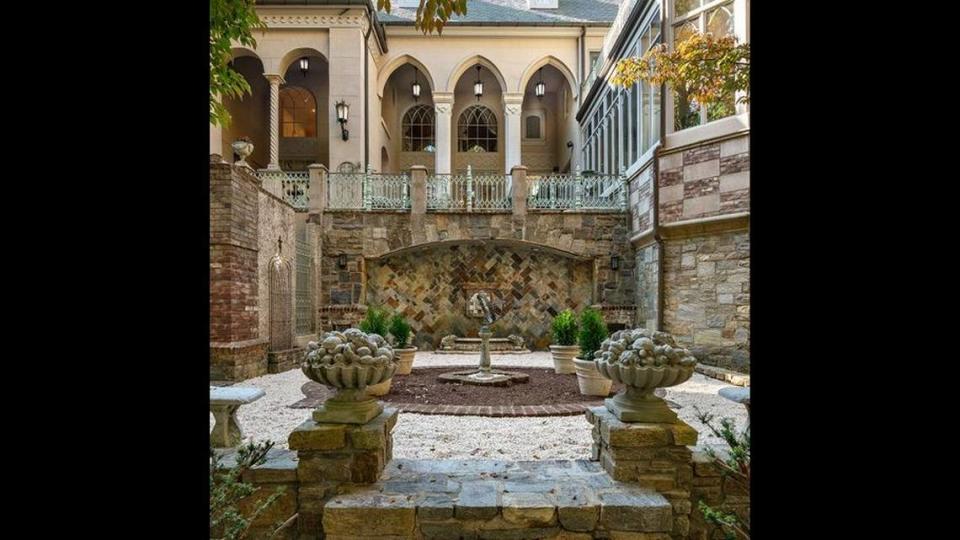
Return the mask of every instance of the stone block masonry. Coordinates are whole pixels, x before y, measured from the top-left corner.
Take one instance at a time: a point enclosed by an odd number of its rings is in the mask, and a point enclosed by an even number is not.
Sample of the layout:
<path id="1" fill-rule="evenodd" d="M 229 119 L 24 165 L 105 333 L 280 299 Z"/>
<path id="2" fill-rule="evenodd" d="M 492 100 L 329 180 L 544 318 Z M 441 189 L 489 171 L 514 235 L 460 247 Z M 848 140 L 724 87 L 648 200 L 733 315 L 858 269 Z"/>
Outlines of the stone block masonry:
<path id="1" fill-rule="evenodd" d="M 664 241 L 663 254 L 664 305 L 663 330 L 674 335 L 683 347 L 689 348 L 700 363 L 750 373 L 750 246 L 749 231 L 741 229 L 694 236 L 669 238 Z"/>
<path id="2" fill-rule="evenodd" d="M 385 408 L 379 416 L 363 425 L 317 423 L 310 418 L 292 432 L 288 439 L 289 448 L 298 453 L 299 507 L 299 529 L 301 538 L 322 538 L 324 533 L 324 508 L 334 495 L 356 484 L 371 484 L 379 479 L 386 465 L 392 458 L 393 445 L 391 432 L 397 420 L 398 412 L 397 408 Z"/>
<path id="3" fill-rule="evenodd" d="M 723 215 L 748 212 L 750 197 L 750 169 L 749 134 L 722 141 L 708 141 L 694 147 L 662 154 L 659 158 L 660 171 L 658 177 L 660 223 L 664 224 Z"/>
<path id="4" fill-rule="evenodd" d="M 691 501 L 693 508 L 690 518 L 690 540 L 710 540 L 723 538 L 723 533 L 719 528 L 706 522 L 702 514 L 698 509 L 698 503 L 702 501 L 714 508 L 734 513 L 746 523 L 750 523 L 750 505 L 749 486 L 742 480 L 729 475 L 723 475 L 711 457 L 702 451 L 694 451 L 692 455 L 693 469 L 693 486 L 691 490 Z"/>
<path id="5" fill-rule="evenodd" d="M 698 435 L 695 429 L 680 420 L 676 424 L 623 423 L 604 407 L 595 407 L 586 411 L 585 417 L 593 426 L 592 433 L 594 441 L 592 456 L 615 481 L 634 483 L 640 487 L 654 490 L 670 502 L 672 513 L 669 517 L 670 525 L 667 531 L 673 539 L 687 538 L 690 532 L 691 492 L 693 481 L 692 453 L 688 446 L 696 444 Z"/>

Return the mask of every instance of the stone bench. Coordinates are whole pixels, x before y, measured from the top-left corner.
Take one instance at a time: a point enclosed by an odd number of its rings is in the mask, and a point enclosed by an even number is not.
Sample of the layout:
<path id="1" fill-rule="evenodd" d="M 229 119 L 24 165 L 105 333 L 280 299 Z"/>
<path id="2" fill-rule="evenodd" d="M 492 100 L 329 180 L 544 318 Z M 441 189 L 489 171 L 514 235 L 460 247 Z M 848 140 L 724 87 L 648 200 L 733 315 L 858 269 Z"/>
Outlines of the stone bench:
<path id="1" fill-rule="evenodd" d="M 243 436 L 236 414 L 240 406 L 257 400 L 266 394 L 262 389 L 251 387 L 218 387 L 210 386 L 210 409 L 215 419 L 215 425 L 211 434 L 211 443 L 214 448 L 227 448 L 239 445 L 242 440 Z"/>
<path id="2" fill-rule="evenodd" d="M 558 461 L 518 462 L 475 460 L 419 460 L 397 459 L 390 462 L 379 481 L 373 484 L 348 486 L 332 497 L 322 509 L 323 530 L 328 540 L 369 540 L 389 538 L 470 539 L 629 538 L 669 540 L 673 524 L 671 504 L 659 493 L 633 484 L 612 480 L 596 461 Z"/>

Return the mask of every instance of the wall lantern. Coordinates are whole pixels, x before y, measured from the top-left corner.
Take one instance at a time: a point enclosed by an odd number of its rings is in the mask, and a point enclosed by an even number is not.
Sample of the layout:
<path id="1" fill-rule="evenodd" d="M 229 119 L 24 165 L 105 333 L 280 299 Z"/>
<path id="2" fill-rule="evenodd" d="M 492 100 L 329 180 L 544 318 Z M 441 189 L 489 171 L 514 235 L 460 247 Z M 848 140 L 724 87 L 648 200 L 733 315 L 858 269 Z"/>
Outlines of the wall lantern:
<path id="1" fill-rule="evenodd" d="M 336 103 L 336 107 L 337 121 L 340 123 L 342 131 L 342 139 L 346 142 L 349 138 L 349 133 L 345 126 L 348 120 L 349 110 L 349 105 L 344 101 L 342 100 Z"/>
<path id="2" fill-rule="evenodd" d="M 421 86 L 418 80 L 418 71 L 415 67 L 415 80 L 411 87 L 412 95 L 417 102 L 421 94 Z"/>
<path id="3" fill-rule="evenodd" d="M 612 255 L 610 261 L 610 269 L 613 270 L 618 270 L 619 266 L 619 256 L 615 255 Z"/>
<path id="4" fill-rule="evenodd" d="M 299 64 L 300 70 L 303 76 L 305 77 L 309 68 L 309 62 L 308 58 L 305 57 L 300 59 Z"/>
<path id="5" fill-rule="evenodd" d="M 538 99 L 542 98 L 545 93 L 545 85 L 542 79 L 542 68 L 540 68 L 539 71 L 540 78 L 539 82 L 535 86 L 535 94 Z"/>
<path id="6" fill-rule="evenodd" d="M 347 266 L 347 258 L 346 254 L 341 253 L 338 257 L 338 267 L 341 269 L 345 269 Z"/>
<path id="7" fill-rule="evenodd" d="M 474 85 L 474 94 L 478 101 L 479 101 L 483 93 L 483 83 L 480 78 L 480 74 L 481 66 L 477 65 L 476 67 L 477 71 L 477 79 Z"/>

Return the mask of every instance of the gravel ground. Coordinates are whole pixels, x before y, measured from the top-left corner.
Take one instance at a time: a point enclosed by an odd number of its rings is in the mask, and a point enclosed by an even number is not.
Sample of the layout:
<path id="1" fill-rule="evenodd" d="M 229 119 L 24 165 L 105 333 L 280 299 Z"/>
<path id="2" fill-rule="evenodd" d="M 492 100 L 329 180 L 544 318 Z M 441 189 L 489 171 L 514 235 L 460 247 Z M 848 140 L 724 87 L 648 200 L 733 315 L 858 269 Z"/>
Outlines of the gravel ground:
<path id="1" fill-rule="evenodd" d="M 582 416 L 503 418 L 468 416 L 425 415 L 410 413 L 401 413 L 394 431 L 394 457 L 418 459 L 433 458 L 467 459 L 471 457 L 518 460 L 543 459 L 588 459 L 592 442 L 589 425 Z M 278 448 L 287 448 L 287 437 L 291 431 L 310 416 L 310 409 L 292 409 L 287 406 L 303 398 L 300 389 L 308 380 L 298 368 L 282 373 L 245 380 L 237 385 L 262 388 L 267 393 L 263 398 L 239 409 L 238 418 L 246 436 L 256 440 L 273 439 Z M 717 395 L 719 389 L 729 385 L 695 372 L 692 378 L 680 386 L 668 388 L 666 398 L 682 406 L 677 414 L 700 432 L 699 445 L 722 443 L 695 419 L 694 405 L 718 418 L 732 417 L 739 430 L 746 425 L 746 408 Z M 535 352 L 527 355 L 491 355 L 492 367 L 552 367 L 550 352 Z M 415 367 L 476 365 L 478 357 L 474 355 L 453 355 L 417 352 Z M 215 424 L 210 414 L 210 428 Z"/>

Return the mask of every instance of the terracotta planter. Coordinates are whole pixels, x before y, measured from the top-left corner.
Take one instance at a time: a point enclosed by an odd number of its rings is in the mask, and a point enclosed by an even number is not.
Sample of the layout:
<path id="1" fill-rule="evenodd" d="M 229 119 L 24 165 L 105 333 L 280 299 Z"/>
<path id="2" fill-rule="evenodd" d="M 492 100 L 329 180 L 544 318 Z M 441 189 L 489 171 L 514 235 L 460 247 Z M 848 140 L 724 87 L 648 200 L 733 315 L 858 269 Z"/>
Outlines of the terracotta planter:
<path id="1" fill-rule="evenodd" d="M 574 358 L 573 361 L 577 375 L 578 383 L 581 394 L 593 396 L 608 396 L 612 385 L 612 380 L 604 377 L 597 371 L 596 364 L 592 361 L 584 360 L 580 358 Z"/>
<path id="2" fill-rule="evenodd" d="M 555 373 L 560 374 L 571 374 L 577 372 L 573 361 L 580 353 L 580 349 L 578 345 L 565 346 L 561 345 L 550 345 L 554 366 Z"/>
<path id="3" fill-rule="evenodd" d="M 394 353 L 399 357 L 399 363 L 395 373 L 401 375 L 407 375 L 411 373 L 417 347 L 409 347 L 411 348 L 398 349 L 394 349 Z"/>

